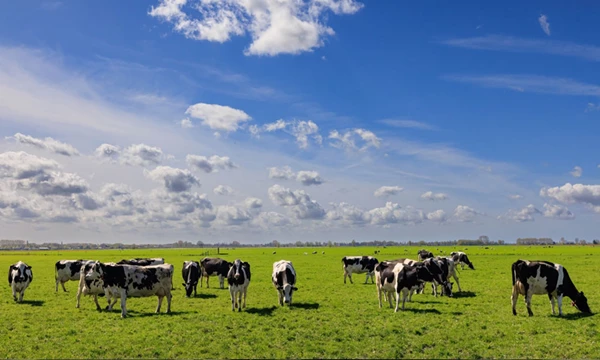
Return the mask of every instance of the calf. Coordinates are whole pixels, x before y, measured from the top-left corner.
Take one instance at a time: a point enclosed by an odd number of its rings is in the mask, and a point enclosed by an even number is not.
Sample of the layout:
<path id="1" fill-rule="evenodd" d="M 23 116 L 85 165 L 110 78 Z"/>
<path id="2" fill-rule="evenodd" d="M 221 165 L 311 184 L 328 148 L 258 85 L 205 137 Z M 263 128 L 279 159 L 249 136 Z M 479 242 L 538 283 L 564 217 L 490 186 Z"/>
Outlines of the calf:
<path id="1" fill-rule="evenodd" d="M 66 293 L 67 291 L 64 284 L 69 280 L 74 281 L 80 281 L 80 271 L 82 267 L 86 264 L 94 262 L 91 260 L 80 260 L 61 260 L 55 263 L 55 276 L 56 284 L 55 291 L 57 293 L 59 282 Z"/>
<path id="2" fill-rule="evenodd" d="M 224 279 L 226 278 L 230 268 L 233 264 L 223 259 L 219 258 L 211 258 L 205 257 L 200 261 L 202 273 L 202 276 L 206 277 L 207 288 L 209 288 L 209 276 L 217 275 L 219 279 L 220 287 L 222 290 L 224 287 Z M 202 282 L 201 285 L 202 288 Z"/>
<path id="3" fill-rule="evenodd" d="M 433 258 L 433 253 L 423 249 L 418 251 L 418 257 L 419 261 L 422 261 L 428 258 Z"/>
<path id="4" fill-rule="evenodd" d="M 375 268 L 375 275 L 377 286 L 379 304 L 379 308 L 382 308 L 382 294 L 383 292 L 388 301 L 391 309 L 392 307 L 392 295 L 394 294 L 396 298 L 396 303 L 395 312 L 398 312 L 400 293 L 402 292 L 403 296 L 402 301 L 402 310 L 404 310 L 406 301 L 409 293 L 419 288 L 421 283 L 418 278 L 416 267 L 404 264 L 398 261 L 385 261 L 378 264 Z"/>
<path id="5" fill-rule="evenodd" d="M 128 260 L 124 259 L 118 262 L 117 264 L 122 265 L 129 265 L 144 266 L 157 265 L 164 264 L 164 258 L 136 258 Z"/>
<path id="6" fill-rule="evenodd" d="M 227 277 L 231 299 L 233 312 L 237 306 L 239 312 L 246 307 L 246 296 L 249 283 L 251 279 L 250 266 L 248 262 L 243 262 L 239 259 L 236 259 L 228 272 Z M 242 301 L 242 294 L 243 296 L 243 304 Z"/>
<path id="7" fill-rule="evenodd" d="M 404 264 L 412 266 L 417 269 L 417 276 L 421 284 L 418 291 L 422 294 L 425 282 L 429 282 L 442 285 L 442 293 L 452 297 L 452 285 L 448 282 L 442 266 L 432 258 L 429 258 L 421 262 L 409 259 L 403 259 L 397 260 Z M 435 285 L 433 288 L 433 293 L 437 298 L 437 288 Z M 410 302 L 412 297 L 413 292 L 411 290 L 408 301 Z"/>
<path id="8" fill-rule="evenodd" d="M 170 264 L 166 264 L 147 266 L 139 266 L 116 264 L 107 264 L 96 262 L 91 265 L 90 269 L 85 275 L 85 281 L 99 281 L 104 289 L 108 300 L 112 296 L 116 299 L 108 305 L 107 310 L 111 311 L 117 297 L 121 299 L 121 317 L 127 317 L 126 303 L 127 297 L 139 297 L 158 296 L 158 304 L 156 312 L 160 312 L 161 305 L 164 297 L 167 297 L 167 313 L 170 313 L 171 301 L 172 297 L 171 290 L 172 286 L 173 266 Z"/>
<path id="9" fill-rule="evenodd" d="M 182 276 L 185 283 L 181 284 L 185 287 L 186 297 L 190 297 L 193 289 L 194 297 L 195 297 L 197 293 L 197 285 L 201 278 L 200 266 L 199 262 L 195 261 L 184 261 L 182 269 Z"/>
<path id="10" fill-rule="evenodd" d="M 373 284 L 374 282 L 374 269 L 378 261 L 376 258 L 369 256 L 347 256 L 342 258 L 343 267 L 344 273 L 344 282 L 346 285 L 346 277 L 349 278 L 351 283 L 353 283 L 352 278 L 352 273 L 366 273 L 365 285 L 367 282 L 370 276 Z"/>
<path id="11" fill-rule="evenodd" d="M 519 294 L 524 295 L 529 316 L 534 316 L 531 307 L 531 301 L 532 295 L 541 295 L 546 294 L 551 302 L 552 314 L 555 314 L 555 299 L 558 303 L 559 315 L 562 315 L 562 300 L 565 295 L 572 299 L 572 305 L 584 313 L 592 313 L 583 292 L 579 292 L 573 283 L 566 269 L 561 265 L 546 261 L 536 261 L 518 260 L 512 264 L 512 281 L 513 287 L 511 299 L 513 315 L 516 315 L 516 304 Z"/>
<path id="12" fill-rule="evenodd" d="M 461 269 L 464 270 L 464 265 L 466 265 L 473 270 L 475 270 L 473 265 L 470 261 L 466 253 L 458 251 L 457 252 L 453 252 L 450 254 L 455 264 L 459 264 L 461 265 Z"/>
<path id="13" fill-rule="evenodd" d="M 17 263 L 10 265 L 8 275 L 8 281 L 11 288 L 14 301 L 22 302 L 25 291 L 33 279 L 32 271 L 32 267 L 21 261 L 17 262 Z M 20 295 L 17 301 L 17 293 Z"/>
<path id="14" fill-rule="evenodd" d="M 295 286 L 296 280 L 296 272 L 291 262 L 286 260 L 281 260 L 273 263 L 272 282 L 278 293 L 278 301 L 281 306 L 285 304 L 291 305 L 293 292 L 299 289 Z"/>

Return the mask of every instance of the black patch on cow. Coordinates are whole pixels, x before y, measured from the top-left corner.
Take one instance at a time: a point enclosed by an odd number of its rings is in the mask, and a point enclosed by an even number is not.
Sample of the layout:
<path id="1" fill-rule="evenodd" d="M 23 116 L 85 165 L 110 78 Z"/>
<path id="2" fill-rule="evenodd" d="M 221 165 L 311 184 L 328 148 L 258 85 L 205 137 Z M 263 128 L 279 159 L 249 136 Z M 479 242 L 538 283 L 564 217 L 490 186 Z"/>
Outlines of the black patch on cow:
<path id="1" fill-rule="evenodd" d="M 56 270 L 60 270 L 66 268 L 66 264 L 60 262 L 62 261 L 57 261 L 55 264 L 55 266 Z"/>
<path id="2" fill-rule="evenodd" d="M 186 268 L 186 261 L 182 268 L 182 277 L 185 282 L 184 287 L 185 285 L 186 295 L 187 297 L 191 296 L 192 291 L 196 292 L 196 287 L 198 283 L 200 276 L 200 267 L 199 262 L 195 261 L 191 261 Z"/>
<path id="3" fill-rule="evenodd" d="M 276 277 L 277 286 L 280 287 L 282 287 L 284 283 L 283 278 L 284 273 L 282 271 L 278 271 L 280 272 L 277 272 Z"/>
<path id="4" fill-rule="evenodd" d="M 113 265 L 98 263 L 102 271 L 104 283 L 104 287 L 115 286 L 122 288 L 126 288 L 126 280 L 125 273 L 123 265 Z"/>
<path id="5" fill-rule="evenodd" d="M 17 268 L 12 265 L 10 265 L 9 270 L 8 277 L 8 281 L 9 285 L 12 285 L 13 279 L 13 275 L 12 273 L 14 269 L 16 269 Z"/>
<path id="6" fill-rule="evenodd" d="M 245 276 L 248 276 L 249 272 L 249 264 L 246 262 L 241 262 L 238 258 L 234 263 L 228 273 L 227 278 L 229 286 L 238 285 L 243 285 L 245 281 Z"/>
<path id="7" fill-rule="evenodd" d="M 139 282 L 134 282 L 133 279 L 129 279 L 130 284 L 134 289 L 139 290 L 144 289 L 151 290 L 155 284 L 159 282 L 157 274 L 157 268 L 136 268 L 134 272 L 141 272 L 142 276 Z"/>
<path id="8" fill-rule="evenodd" d="M 296 279 L 295 275 L 289 267 L 288 268 L 287 266 L 285 271 L 287 283 L 293 286 L 294 284 L 295 286 Z"/>
<path id="9" fill-rule="evenodd" d="M 229 269 L 232 264 L 220 258 L 205 258 L 201 260 L 201 264 L 204 273 L 208 276 L 216 275 L 220 275 L 226 278 L 229 271 Z"/>

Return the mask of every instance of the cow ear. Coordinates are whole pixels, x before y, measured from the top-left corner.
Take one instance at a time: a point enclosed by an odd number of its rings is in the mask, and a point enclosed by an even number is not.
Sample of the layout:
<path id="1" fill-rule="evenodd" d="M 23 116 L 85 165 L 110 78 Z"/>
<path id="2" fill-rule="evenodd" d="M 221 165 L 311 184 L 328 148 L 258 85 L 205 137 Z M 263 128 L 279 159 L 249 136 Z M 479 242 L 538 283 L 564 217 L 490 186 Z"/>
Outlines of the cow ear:
<path id="1" fill-rule="evenodd" d="M 277 286 L 278 291 L 279 290 L 282 290 L 284 288 L 281 286 Z"/>
<path id="2" fill-rule="evenodd" d="M 292 287 L 292 290 L 297 291 L 298 291 L 298 288 L 296 287 Z"/>
<path id="3" fill-rule="evenodd" d="M 580 293 L 581 296 L 584 296 L 584 292 L 582 290 Z"/>
<path id="4" fill-rule="evenodd" d="M 248 262 L 243 262 L 242 264 L 243 266 L 247 266 L 249 269 L 250 266 Z"/>
<path id="5" fill-rule="evenodd" d="M 183 284 L 181 285 L 185 287 L 187 285 L 185 283 L 181 283 Z"/>

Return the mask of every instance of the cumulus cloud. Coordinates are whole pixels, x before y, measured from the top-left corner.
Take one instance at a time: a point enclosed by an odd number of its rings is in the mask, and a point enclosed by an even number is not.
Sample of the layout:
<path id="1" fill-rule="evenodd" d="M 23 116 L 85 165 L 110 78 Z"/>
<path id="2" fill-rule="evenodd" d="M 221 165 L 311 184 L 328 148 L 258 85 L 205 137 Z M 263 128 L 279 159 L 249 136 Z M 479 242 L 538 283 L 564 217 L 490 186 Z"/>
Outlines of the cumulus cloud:
<path id="1" fill-rule="evenodd" d="M 232 195 L 234 192 L 233 188 L 232 188 L 229 186 L 221 185 L 219 185 L 213 189 L 213 192 L 218 195 L 227 196 Z"/>
<path id="2" fill-rule="evenodd" d="M 186 119 L 182 119 L 179 123 L 182 128 L 192 128 L 195 126 L 189 118 L 184 118 Z"/>
<path id="3" fill-rule="evenodd" d="M 99 146 L 99 147 L 95 149 L 94 154 L 97 157 L 101 159 L 105 159 L 107 160 L 114 161 L 118 160 L 119 156 L 121 155 L 121 151 L 120 147 L 114 145 L 108 144 L 103 144 Z"/>
<path id="4" fill-rule="evenodd" d="M 384 207 L 376 208 L 369 210 L 368 214 L 371 224 L 376 225 L 387 225 L 400 223 L 407 225 L 414 225 L 423 222 L 426 218 L 426 216 L 422 210 L 419 210 L 409 206 L 403 208 L 398 203 L 387 202 Z"/>
<path id="5" fill-rule="evenodd" d="M 193 118 L 197 118 L 201 120 L 202 125 L 207 126 L 213 130 L 229 132 L 233 132 L 237 131 L 241 124 L 251 120 L 252 118 L 247 114 L 244 111 L 229 107 L 215 104 L 198 103 L 191 106 L 185 112 Z"/>
<path id="6" fill-rule="evenodd" d="M 360 128 L 358 129 L 354 129 L 341 133 L 336 130 L 330 131 L 329 138 L 332 140 L 330 144 L 336 148 L 347 150 L 357 150 L 362 152 L 371 147 L 380 148 L 381 140 L 373 132 Z M 357 146 L 356 141 L 360 139 L 362 146 Z"/>
<path id="7" fill-rule="evenodd" d="M 529 222 L 535 220 L 533 215 L 538 214 L 542 214 L 542 212 L 536 208 L 533 204 L 530 204 L 525 207 L 521 209 L 517 210 L 511 209 L 505 214 L 497 217 L 500 219 L 506 219 L 515 221 L 520 222 Z"/>
<path id="8" fill-rule="evenodd" d="M 281 168 L 273 167 L 269 168 L 269 178 L 273 179 L 282 180 L 295 180 L 303 185 L 307 186 L 316 185 L 322 185 L 325 181 L 318 172 L 314 171 L 299 171 L 295 174 L 289 166 L 285 166 Z"/>
<path id="9" fill-rule="evenodd" d="M 421 195 L 421 199 L 425 200 L 436 201 L 440 201 L 445 200 L 448 198 L 447 194 L 441 193 L 434 193 L 431 191 L 427 191 L 429 192 L 426 192 Z"/>
<path id="10" fill-rule="evenodd" d="M 518 200 L 523 199 L 523 196 L 519 194 L 513 194 L 509 195 L 509 198 L 513 200 Z"/>
<path id="11" fill-rule="evenodd" d="M 573 176 L 577 178 L 582 176 L 583 169 L 579 166 L 575 166 L 573 170 L 569 173 Z"/>
<path id="12" fill-rule="evenodd" d="M 201 170 L 207 173 L 217 172 L 219 170 L 226 170 L 233 169 L 237 168 L 237 165 L 231 161 L 229 157 L 225 156 L 219 156 L 215 155 L 208 157 L 190 154 L 186 156 L 186 161 L 190 167 L 194 169 Z"/>
<path id="13" fill-rule="evenodd" d="M 30 178 L 29 178 L 18 183 L 17 185 L 19 189 L 31 190 L 43 196 L 50 196 L 54 195 L 61 196 L 68 196 L 75 194 L 85 193 L 88 189 L 88 185 L 86 181 L 82 179 L 76 174 L 54 171 Z"/>
<path id="14" fill-rule="evenodd" d="M 134 144 L 124 149 L 118 156 L 121 163 L 128 165 L 147 166 L 158 165 L 162 161 L 163 157 L 163 153 L 161 149 L 157 147 L 153 147 L 148 145 L 142 144 Z"/>
<path id="15" fill-rule="evenodd" d="M 565 185 L 558 187 L 552 187 L 542 188 L 540 191 L 540 196 L 554 199 L 560 202 L 570 204 L 584 204 L 600 214 L 600 185 L 592 185 L 576 184 L 566 183 Z"/>
<path id="16" fill-rule="evenodd" d="M 445 211 L 443 210 L 439 209 L 434 211 L 427 214 L 426 216 L 428 220 L 435 222 L 443 223 L 443 222 L 447 221 L 448 217 Z"/>
<path id="17" fill-rule="evenodd" d="M 273 179 L 282 180 L 289 180 L 295 177 L 295 175 L 290 166 L 285 166 L 281 168 L 273 167 L 269 167 L 269 178 Z"/>
<path id="18" fill-rule="evenodd" d="M 276 212 L 268 211 L 270 212 L 262 212 L 257 216 L 251 220 L 251 224 L 264 230 L 272 231 L 273 228 L 282 227 L 288 226 L 292 224 L 291 219 L 287 216 L 283 214 Z"/>
<path id="19" fill-rule="evenodd" d="M 317 171 L 299 171 L 296 176 L 296 180 L 301 183 L 301 184 L 306 186 L 323 184 L 324 181 Z"/>
<path id="20" fill-rule="evenodd" d="M 331 203 L 332 209 L 327 212 L 327 219 L 333 221 L 340 221 L 346 224 L 351 225 L 361 225 L 370 223 L 370 218 L 366 212 L 359 208 L 353 205 L 344 202 L 338 203 L 340 204 Z"/>
<path id="21" fill-rule="evenodd" d="M 249 209 L 258 209 L 262 208 L 263 204 L 261 199 L 250 197 L 251 198 L 246 198 L 244 201 L 245 206 Z"/>
<path id="22" fill-rule="evenodd" d="M 563 220 L 571 220 L 575 218 L 575 215 L 566 207 L 561 205 L 545 203 L 544 206 L 544 213 L 543 213 L 545 217 Z"/>
<path id="23" fill-rule="evenodd" d="M 302 120 L 283 121 L 285 120 L 280 119 L 275 122 L 265 124 L 261 127 L 255 126 L 250 128 L 250 132 L 255 137 L 259 137 L 260 132 L 271 132 L 282 131 L 293 136 L 296 140 L 296 142 L 301 149 L 307 149 L 309 146 L 309 140 L 312 139 L 318 145 L 322 144 L 322 137 L 319 133 L 319 128 L 317 124 L 310 120 L 306 121 Z"/>
<path id="24" fill-rule="evenodd" d="M 166 189 L 171 192 L 179 192 L 188 191 L 195 185 L 200 186 L 200 182 L 189 170 L 174 168 L 167 166 L 159 166 L 151 171 L 145 171 L 146 176 L 155 181 L 159 182 L 163 182 Z"/>
<path id="25" fill-rule="evenodd" d="M 538 19 L 540 26 L 546 35 L 550 36 L 551 35 L 550 26 L 547 16 L 543 14 L 542 13 Z"/>
<path id="26" fill-rule="evenodd" d="M 453 215 L 455 219 L 461 222 L 473 222 L 477 216 L 481 215 L 485 215 L 483 213 L 479 212 L 472 208 L 468 206 L 464 205 L 458 205 L 455 209 Z"/>
<path id="27" fill-rule="evenodd" d="M 219 206 L 217 210 L 217 220 L 221 223 L 227 225 L 240 225 L 251 220 L 253 215 L 246 209 L 235 206 L 227 205 L 225 206 Z"/>
<path id="28" fill-rule="evenodd" d="M 280 206 L 289 207 L 297 219 L 320 219 L 324 218 L 326 213 L 319 203 L 314 200 L 312 200 L 308 194 L 302 190 L 293 191 L 276 184 L 270 187 L 268 190 L 269 197 L 273 203 Z"/>
<path id="29" fill-rule="evenodd" d="M 381 187 L 376 190 L 375 189 L 374 196 L 377 197 L 382 197 L 386 196 L 395 195 L 403 191 L 403 188 L 398 186 L 381 186 Z"/>
<path id="30" fill-rule="evenodd" d="M 75 156 L 79 155 L 79 151 L 72 146 L 72 145 L 61 142 L 49 137 L 42 139 L 37 138 L 19 133 L 16 133 L 14 136 L 6 138 L 13 138 L 17 142 L 23 144 L 29 145 L 52 152 L 58 154 L 68 156 Z"/>
<path id="31" fill-rule="evenodd" d="M 207 1 L 203 0 L 160 0 L 158 5 L 149 11 L 149 15 L 173 25 L 174 30 L 189 39 L 209 41 L 222 43 L 228 41 L 234 36 L 240 36 L 249 33 L 253 41 L 245 51 L 245 55 L 274 56 L 280 54 L 298 54 L 323 46 L 325 37 L 335 35 L 334 30 L 326 25 L 327 13 L 332 12 L 337 15 L 357 13 L 364 5 L 354 0 L 312 0 L 292 1 L 266 0 L 261 2 L 240 0 Z"/>
<path id="32" fill-rule="evenodd" d="M 56 170 L 60 168 L 59 164 L 56 161 L 32 155 L 22 151 L 18 152 L 9 151 L 0 154 L 0 178 L 13 178 L 18 180 L 31 178 L 40 176 L 51 170 Z"/>

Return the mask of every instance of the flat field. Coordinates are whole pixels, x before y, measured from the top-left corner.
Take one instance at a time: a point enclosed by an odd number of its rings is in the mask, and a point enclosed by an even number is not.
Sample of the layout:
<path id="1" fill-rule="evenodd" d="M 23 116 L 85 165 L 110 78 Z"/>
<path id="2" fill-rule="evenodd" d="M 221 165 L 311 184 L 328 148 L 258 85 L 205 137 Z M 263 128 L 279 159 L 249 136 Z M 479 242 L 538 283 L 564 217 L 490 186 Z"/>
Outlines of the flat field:
<path id="1" fill-rule="evenodd" d="M 252 280 L 249 286 L 246 311 L 232 313 L 228 289 L 218 289 L 218 279 L 211 277 L 209 289 L 199 286 L 197 298 L 186 298 L 182 287 L 181 267 L 184 260 L 200 260 L 207 249 L 6 252 L 0 253 L 0 264 L 4 269 L 20 259 L 33 267 L 34 280 L 26 292 L 24 304 L 14 303 L 6 279 L 0 291 L 0 357 L 5 358 L 596 358 L 600 357 L 600 338 L 597 316 L 582 316 L 565 298 L 562 317 L 552 316 L 547 296 L 533 296 L 533 317 L 528 317 L 523 299 L 519 299 L 516 318 L 511 312 L 511 265 L 516 259 L 549 260 L 566 266 L 578 290 L 586 292 L 592 312 L 600 312 L 600 295 L 598 284 L 600 247 L 586 246 L 504 246 L 500 247 L 469 247 L 465 249 L 476 269 L 459 271 L 462 292 L 452 298 L 431 296 L 430 292 L 414 296 L 405 311 L 394 312 L 388 307 L 378 308 L 375 284 L 364 284 L 364 274 L 354 274 L 355 284 L 343 284 L 341 257 L 348 255 L 372 255 L 375 247 L 335 248 L 221 249 L 221 257 L 231 261 L 238 258 L 251 263 Z M 129 318 L 121 319 L 118 304 L 112 312 L 97 312 L 91 298 L 83 296 L 80 310 L 75 308 L 76 282 L 66 283 L 67 291 L 55 293 L 54 264 L 57 260 L 81 258 L 114 261 L 133 257 L 162 257 L 175 268 L 172 314 L 154 314 L 157 297 L 128 299 Z M 298 274 L 297 288 L 292 308 L 278 306 L 276 292 L 270 281 L 273 262 L 281 259 L 292 260 Z M 416 258 L 417 247 L 387 247 L 377 257 L 380 261 L 403 257 Z M 436 256 L 465 248 L 428 247 Z"/>

